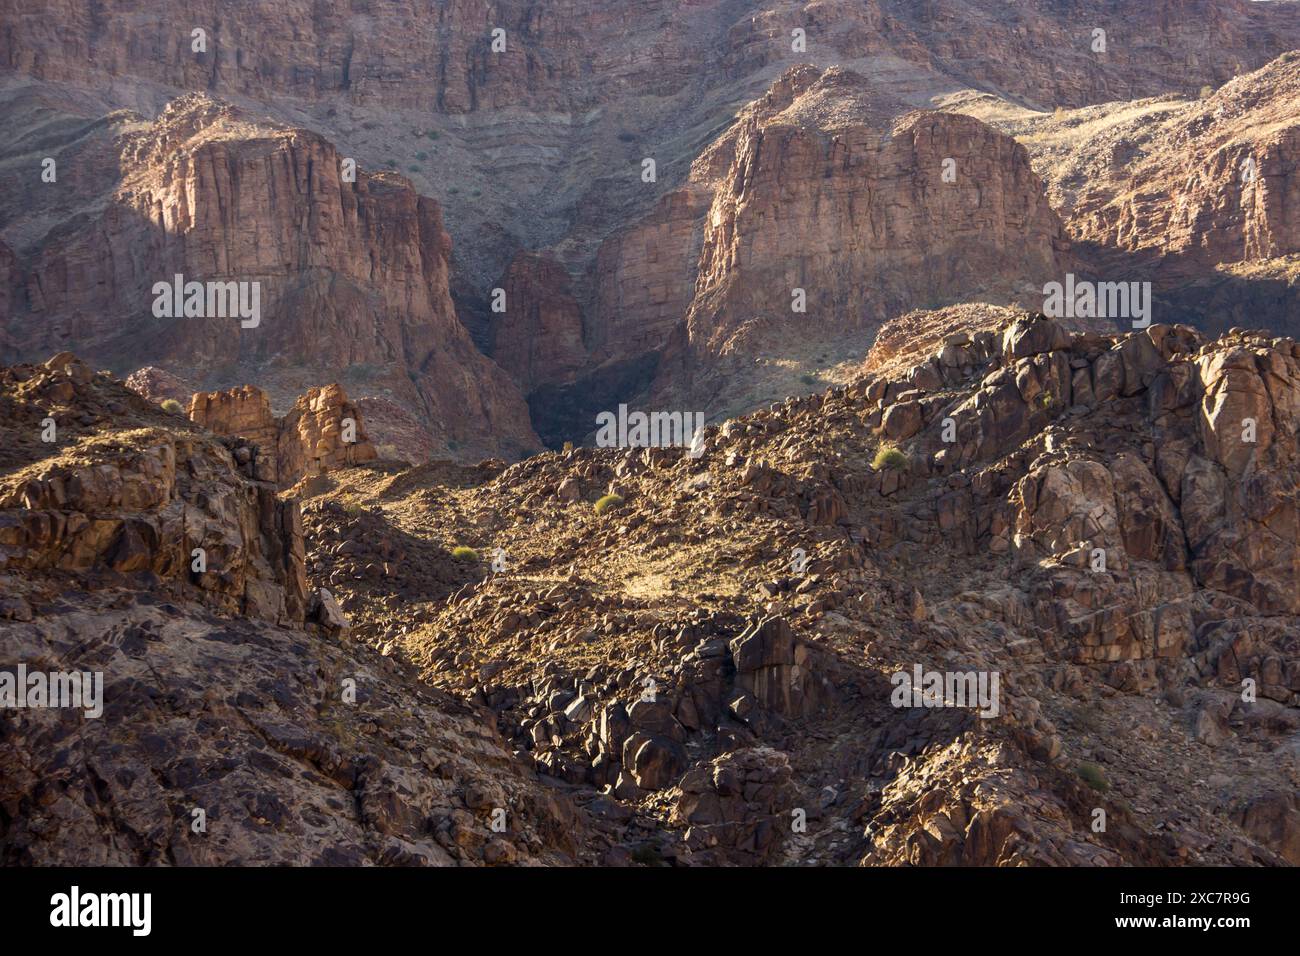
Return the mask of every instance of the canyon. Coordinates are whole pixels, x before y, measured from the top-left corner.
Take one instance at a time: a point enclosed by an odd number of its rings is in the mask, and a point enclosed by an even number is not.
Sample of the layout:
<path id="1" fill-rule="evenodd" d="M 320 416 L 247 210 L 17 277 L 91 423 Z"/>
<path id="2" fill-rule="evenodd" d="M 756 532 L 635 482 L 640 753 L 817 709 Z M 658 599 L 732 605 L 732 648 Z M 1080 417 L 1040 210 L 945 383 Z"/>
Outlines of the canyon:
<path id="1" fill-rule="evenodd" d="M 40 707 L 0 713 L 0 863 L 13 866 L 1290 866 L 1300 855 L 1300 0 L 645 0 L 474 0 L 259 4 L 250 0 L 0 0 L 0 665 L 103 673 L 103 715 L 91 721 Z M 1122 286 L 1128 307 L 1074 311 L 1064 291 Z M 946 700 L 894 691 L 911 680 L 973 692 Z"/>

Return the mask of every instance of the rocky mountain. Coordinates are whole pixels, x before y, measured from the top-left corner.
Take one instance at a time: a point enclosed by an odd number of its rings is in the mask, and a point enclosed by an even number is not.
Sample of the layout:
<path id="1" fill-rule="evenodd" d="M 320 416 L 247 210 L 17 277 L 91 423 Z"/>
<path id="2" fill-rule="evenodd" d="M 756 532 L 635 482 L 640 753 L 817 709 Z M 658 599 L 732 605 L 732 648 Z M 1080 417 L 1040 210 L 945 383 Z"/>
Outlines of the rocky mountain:
<path id="1" fill-rule="evenodd" d="M 1169 95 L 1047 113 L 1014 107 L 987 95 L 956 97 L 947 107 L 981 119 L 1024 142 L 1076 249 L 1094 273 L 1105 278 L 1152 281 L 1162 294 L 1161 319 L 1188 322 L 1216 331 L 1257 323 L 1264 314 L 1270 327 L 1289 333 L 1296 329 L 1299 237 L 1296 228 L 1296 103 L 1300 93 L 1300 55 L 1293 51 L 1216 89 L 1206 86 L 1198 97 Z"/>
<path id="2" fill-rule="evenodd" d="M 10 865 L 1300 866 L 1300 0 L 645 0 L 519 0 L 268 5 L 247 0 L 0 0 L 0 806 L 0 862 Z M 8 704 L 18 672 L 101 679 L 84 710 Z"/>
<path id="3" fill-rule="evenodd" d="M 579 449 L 475 468 L 365 463 L 303 480 L 281 504 L 239 517 L 220 500 L 276 502 L 274 489 L 238 463 L 245 439 L 218 438 L 66 357 L 4 373 L 8 433 L 5 640 L 27 662 L 63 655 L 106 670 L 106 720 L 61 723 L 51 750 L 35 716 L 6 724 L 8 779 L 0 839 L 11 861 L 66 860 L 73 838 L 122 862 L 511 862 L 1084 865 L 1300 862 L 1296 571 L 1300 569 L 1300 346 L 1256 332 L 1209 340 L 1190 328 L 1161 326 L 1119 337 L 1071 331 L 1041 316 L 1021 314 L 902 367 L 708 428 L 701 457 L 673 449 Z M 999 675 L 984 705 L 936 707 L 897 694 L 898 676 L 914 670 Z M 181 557 L 193 542 L 248 541 L 263 540 L 241 577 L 190 575 Z M 372 697 L 331 704 L 333 682 L 352 673 Z M 124 717 L 137 701 L 176 685 L 151 707 L 147 734 Z M 487 821 L 504 800 L 521 817 L 497 838 Z M 68 426 L 54 445 L 31 438 L 46 414 Z M 184 831 L 192 805 L 209 807 L 209 837 Z M 227 773 L 220 754 L 235 746 L 264 755 Z M 240 714 L 236 739 L 203 731 L 223 713 Z M 363 813 L 342 820 L 330 796 L 350 793 Z M 103 644 L 68 644 L 90 621 Z M 94 794 L 74 783 L 88 773 L 109 782 Z M 141 815 L 127 840 L 123 812 Z M 288 784 L 285 766 L 310 768 Z"/>
<path id="4" fill-rule="evenodd" d="M 579 787 L 602 787 L 638 811 L 628 832 L 656 820 L 658 854 L 680 863 L 746 862 L 1040 864 L 1296 862 L 1296 671 L 1298 529 L 1295 462 L 1300 400 L 1300 352 L 1292 341 L 1251 333 L 1210 341 L 1184 326 L 1109 337 L 1024 315 L 939 347 L 923 361 L 709 428 L 703 457 L 669 449 L 573 449 L 484 474 L 353 469 L 306 489 L 310 576 L 356 611 L 357 636 L 416 661 L 435 684 L 496 709 L 502 730 L 540 771 Z M 891 676 L 922 667 L 999 673 L 1002 712 L 984 720 L 967 711 L 894 706 Z M 425 581 L 444 562 L 423 543 L 430 526 L 442 547 L 471 546 L 498 570 L 433 590 Z M 391 554 L 364 544 L 387 522 Z M 415 577 L 409 589 L 380 567 L 381 560 Z M 1111 821 L 1101 837 L 1089 828 L 1098 807 Z M 1255 701 L 1241 698 L 1247 676 L 1259 687 Z M 806 834 L 790 826 L 800 808 L 809 820 Z"/>

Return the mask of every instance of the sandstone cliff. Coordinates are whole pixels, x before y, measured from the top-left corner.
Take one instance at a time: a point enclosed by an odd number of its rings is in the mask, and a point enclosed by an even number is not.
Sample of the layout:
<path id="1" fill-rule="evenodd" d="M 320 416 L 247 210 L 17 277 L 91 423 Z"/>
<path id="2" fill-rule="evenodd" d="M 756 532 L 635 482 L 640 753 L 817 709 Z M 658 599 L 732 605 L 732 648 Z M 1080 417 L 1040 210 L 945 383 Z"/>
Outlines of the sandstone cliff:
<path id="1" fill-rule="evenodd" d="M 412 0 L 389 3 L 362 19 L 339 10 L 289 2 L 270 16 L 257 2 L 208 0 L 182 8 L 148 8 L 177 27 L 161 32 L 140 16 L 138 2 L 119 0 L 102 9 L 86 2 L 6 0 L 0 11 L 11 27 L 0 40 L 0 66 L 45 80 L 92 86 L 111 79 L 250 96 L 335 97 L 379 107 L 423 107 L 453 113 L 523 107 L 539 112 L 585 105 L 598 96 L 589 78 L 612 69 L 623 83 L 667 91 L 704 64 L 686 55 L 700 35 L 721 41 L 710 62 L 721 80 L 751 74 L 789 56 L 791 24 L 806 28 L 811 55 L 838 58 L 890 55 L 909 65 L 970 83 L 987 83 L 1050 106 L 1150 95 L 1172 87 L 1223 82 L 1295 46 L 1299 31 L 1287 3 L 1255 4 L 1245 0 L 1152 0 L 1121 13 L 1105 0 L 1074 0 L 1066 14 L 1055 0 L 993 5 L 982 0 L 869 0 L 865 3 L 832 0 L 809 10 L 789 0 L 759 0 L 738 5 L 706 0 L 682 10 L 664 0 L 629 6 L 608 2 L 455 0 L 431 11 Z M 1106 51 L 1093 51 L 1094 29 L 1108 30 Z M 621 57 L 630 37 L 642 41 L 640 55 Z M 505 49 L 491 50 L 493 29 L 505 30 Z M 195 51 L 191 30 L 205 29 L 205 50 Z"/>
<path id="2" fill-rule="evenodd" d="M 456 242 L 457 289 L 464 312 L 477 311 L 520 254 L 552 258 L 568 277 L 550 269 L 512 278 L 546 302 L 506 320 L 513 341 L 503 354 L 527 387 L 583 386 L 592 372 L 604 383 L 631 362 L 624 385 L 637 381 L 641 359 L 670 339 L 690 305 L 703 218 L 714 195 L 689 186 L 693 161 L 732 123 L 736 111 L 796 64 L 842 65 L 865 76 L 873 90 L 905 111 L 962 89 L 984 90 L 1044 110 L 1214 87 L 1300 44 L 1293 4 L 1160 0 L 1123 11 L 1102 0 L 1080 0 L 1063 8 L 1053 0 L 925 2 L 831 0 L 809 7 L 784 0 L 635 4 L 459 0 L 430 11 L 407 0 L 358 14 L 290 3 L 272 15 L 254 3 L 204 3 L 168 14 L 179 26 L 159 32 L 126 0 L 105 7 L 53 0 L 32 5 L 8 0 L 0 63 L 18 97 L 69 92 L 84 119 L 78 132 L 127 106 L 152 116 L 166 99 L 189 89 L 255 102 L 272 116 L 321 131 L 369 170 L 386 165 L 409 175 L 418 192 L 437 197 Z M 324 293 L 314 279 L 292 305 L 323 316 L 310 331 L 348 326 L 338 313 L 374 314 L 370 295 L 356 292 L 345 285 Z M 471 446 L 472 428 L 460 435 L 440 421 L 446 396 L 433 401 L 394 372 L 375 388 L 435 421 L 442 448 Z M 521 450 L 535 439 L 513 421 L 520 408 L 495 385 L 465 404 Z M 649 188 L 635 174 L 645 157 L 659 161 L 659 183 Z M 399 350 L 382 320 L 384 346 L 340 349 L 389 355 Z M 75 252 L 69 265 L 77 272 L 104 257 Z M 456 347 L 436 364 L 471 366 Z M 65 137 L 73 122 L 48 123 L 41 132 Z M 85 155 L 77 164 L 112 167 L 112 157 Z M 58 263 L 50 261 L 41 279 L 58 288 Z M 806 48 L 791 49 L 791 29 L 805 30 Z M 46 341 L 40 349 L 82 347 L 80 341 Z M 191 48 L 194 28 L 206 30 L 204 51 Z M 505 30 L 505 49 L 492 49 L 492 30 Z M 1093 49 L 1098 28 L 1107 32 L 1105 52 Z M 528 331 L 528 316 L 546 322 L 545 331 Z M 559 321 L 563 348 L 548 344 Z M 463 316 L 477 328 L 491 316 Z M 235 378 L 198 386 L 242 384 Z M 321 380 L 295 382 L 297 392 Z M 15 149 L 16 169 L 28 159 Z"/>
<path id="3" fill-rule="evenodd" d="M 684 330 L 671 341 L 654 390 L 666 400 L 676 391 L 707 399 L 719 390 L 719 358 L 738 360 L 733 374 L 742 374 L 748 355 L 774 350 L 763 336 L 786 331 L 810 341 L 829 341 L 847 331 L 868 329 L 907 309 L 975 297 L 1005 301 L 1032 296 L 1068 257 L 1068 243 L 1025 151 L 1014 140 L 966 117 L 925 111 L 900 114 L 901 105 L 871 90 L 862 77 L 836 69 L 795 68 L 742 114 L 735 126 L 696 163 L 692 176 L 714 184 Z"/>
<path id="4" fill-rule="evenodd" d="M 394 398 L 416 411 L 439 442 L 515 455 L 537 446 L 520 392 L 504 373 L 478 352 L 456 316 L 447 286 L 450 245 L 436 202 L 416 195 L 400 178 L 356 172 L 356 182 L 345 181 L 341 157 L 325 140 L 304 130 L 253 124 L 228 107 L 194 95 L 171 104 L 157 122 L 119 138 L 124 179 L 105 182 L 104 206 L 88 220 L 56 229 L 35 245 L 23 270 L 26 307 L 11 317 L 10 328 L 21 326 L 23 354 L 39 353 L 71 340 L 81 352 L 121 368 L 157 363 L 194 382 L 260 379 L 267 385 L 283 379 L 287 387 L 351 373 L 354 389 Z M 157 317 L 155 282 L 170 283 L 178 273 L 187 282 L 238 282 L 257 286 L 261 313 L 256 323 L 238 318 Z"/>

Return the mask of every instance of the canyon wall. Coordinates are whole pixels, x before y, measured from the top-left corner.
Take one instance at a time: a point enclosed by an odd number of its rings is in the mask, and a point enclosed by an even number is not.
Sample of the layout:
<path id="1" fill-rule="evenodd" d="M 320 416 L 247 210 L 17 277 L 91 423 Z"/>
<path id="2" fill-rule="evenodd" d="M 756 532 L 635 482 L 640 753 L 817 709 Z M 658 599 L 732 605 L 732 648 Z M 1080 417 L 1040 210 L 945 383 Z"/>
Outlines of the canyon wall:
<path id="1" fill-rule="evenodd" d="M 298 392 L 298 380 L 337 378 L 347 371 L 368 378 L 368 387 L 415 409 L 437 439 L 515 455 L 538 447 L 521 394 L 510 378 L 476 349 L 456 315 L 448 287 L 450 243 L 436 201 L 417 195 L 401 177 L 357 170 L 354 182 L 344 181 L 342 158 L 327 141 L 305 130 L 256 124 L 229 107 L 195 94 L 171 103 L 157 122 L 120 138 L 124 179 L 111 185 L 100 212 L 69 221 L 39 242 L 24 269 L 24 308 L 17 311 L 10 328 L 21 327 L 23 353 L 41 356 L 70 341 L 84 353 L 116 366 L 161 365 L 199 384 L 211 377 L 293 379 L 287 386 Z M 261 316 L 243 321 L 239 318 L 157 317 L 155 285 L 180 274 L 188 281 L 256 283 Z"/>

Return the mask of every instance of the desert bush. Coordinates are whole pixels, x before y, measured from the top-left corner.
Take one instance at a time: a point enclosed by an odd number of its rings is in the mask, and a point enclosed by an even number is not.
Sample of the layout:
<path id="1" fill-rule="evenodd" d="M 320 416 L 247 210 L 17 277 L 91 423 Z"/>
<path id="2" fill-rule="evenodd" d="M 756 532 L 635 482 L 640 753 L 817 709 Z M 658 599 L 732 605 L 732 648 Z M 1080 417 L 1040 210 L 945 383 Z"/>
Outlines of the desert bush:
<path id="1" fill-rule="evenodd" d="M 595 503 L 594 507 L 596 514 L 601 515 L 607 512 L 621 507 L 624 503 L 624 499 L 620 496 L 616 494 L 607 494 L 602 497 Z"/>
<path id="2" fill-rule="evenodd" d="M 1092 763 L 1080 763 L 1077 768 L 1078 776 L 1090 787 L 1099 792 L 1106 792 L 1110 786 L 1101 767 Z"/>
<path id="3" fill-rule="evenodd" d="M 885 468 L 898 469 L 907 468 L 909 461 L 907 455 L 896 447 L 891 445 L 882 445 L 877 451 L 872 463 L 873 469 L 878 470 Z"/>
<path id="4" fill-rule="evenodd" d="M 451 555 L 455 560 L 465 562 L 477 562 L 479 558 L 478 552 L 474 549 L 467 546 L 457 546 L 452 550 Z"/>
<path id="5" fill-rule="evenodd" d="M 172 414 L 180 415 L 184 414 L 184 409 L 179 401 L 173 398 L 167 398 L 161 404 L 162 409 Z"/>

